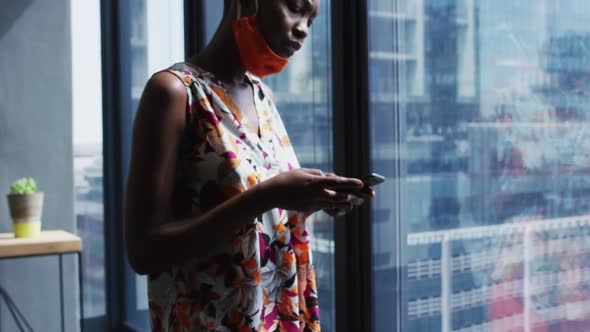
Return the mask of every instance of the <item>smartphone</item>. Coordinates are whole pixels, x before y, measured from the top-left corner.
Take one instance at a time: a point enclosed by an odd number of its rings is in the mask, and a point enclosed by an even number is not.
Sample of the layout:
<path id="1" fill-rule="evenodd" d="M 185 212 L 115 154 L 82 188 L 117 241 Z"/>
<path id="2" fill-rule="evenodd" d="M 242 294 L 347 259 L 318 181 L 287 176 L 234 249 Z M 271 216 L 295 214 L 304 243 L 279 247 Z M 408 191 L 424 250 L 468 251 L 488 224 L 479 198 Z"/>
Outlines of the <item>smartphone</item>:
<path id="1" fill-rule="evenodd" d="M 386 179 L 382 176 L 376 173 L 371 173 L 371 174 L 364 176 L 360 178 L 366 187 L 371 187 L 379 184 L 384 182 Z"/>

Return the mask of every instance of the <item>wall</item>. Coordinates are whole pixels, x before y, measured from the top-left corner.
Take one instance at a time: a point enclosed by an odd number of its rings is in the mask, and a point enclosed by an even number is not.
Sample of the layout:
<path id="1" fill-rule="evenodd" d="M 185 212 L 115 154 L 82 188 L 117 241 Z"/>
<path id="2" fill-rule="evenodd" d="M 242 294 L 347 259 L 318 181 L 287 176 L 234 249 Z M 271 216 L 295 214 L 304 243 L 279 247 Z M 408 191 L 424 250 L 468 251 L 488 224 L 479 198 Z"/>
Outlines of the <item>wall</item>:
<path id="1" fill-rule="evenodd" d="M 43 229 L 64 229 L 70 231 L 74 229 L 72 150 L 72 105 L 70 18 L 69 0 L 0 0 L 0 197 L 0 232 L 10 232 L 12 228 L 5 195 L 11 182 L 20 177 L 33 176 L 38 180 L 39 186 L 46 196 L 43 219 Z M 0 261 L 0 283 L 14 299 L 36 331 L 60 331 L 60 321 L 58 262 L 56 256 Z M 77 330 L 77 283 L 75 258 L 66 256 L 64 268 L 66 309 L 66 326 L 68 331 Z M 0 331 L 18 331 L 4 303 L 0 303 Z"/>

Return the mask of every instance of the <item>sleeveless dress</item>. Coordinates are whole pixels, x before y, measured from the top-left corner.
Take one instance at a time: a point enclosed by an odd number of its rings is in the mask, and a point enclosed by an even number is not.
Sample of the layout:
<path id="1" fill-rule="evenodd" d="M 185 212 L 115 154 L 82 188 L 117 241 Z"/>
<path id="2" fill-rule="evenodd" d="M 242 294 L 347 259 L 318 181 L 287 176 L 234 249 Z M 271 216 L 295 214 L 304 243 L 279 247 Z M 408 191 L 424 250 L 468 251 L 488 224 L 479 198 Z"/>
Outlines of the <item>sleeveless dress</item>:
<path id="1" fill-rule="evenodd" d="M 152 331 L 213 331 L 217 332 L 284 331 L 320 331 L 316 285 L 305 214 L 274 208 L 237 230 L 231 238 L 210 250 L 207 258 L 189 261 L 173 268 L 169 271 L 148 275 L 148 294 Z M 300 167 L 280 117 L 266 87 L 254 76 L 247 74 L 247 78 L 253 86 L 255 106 L 259 122 L 259 136 L 246 129 L 247 119 L 241 115 L 237 106 L 222 84 L 210 73 L 186 63 L 178 63 L 166 70 L 182 79 L 187 91 L 186 127 L 178 152 L 173 209 L 197 217 L 229 198 L 280 173 Z"/>

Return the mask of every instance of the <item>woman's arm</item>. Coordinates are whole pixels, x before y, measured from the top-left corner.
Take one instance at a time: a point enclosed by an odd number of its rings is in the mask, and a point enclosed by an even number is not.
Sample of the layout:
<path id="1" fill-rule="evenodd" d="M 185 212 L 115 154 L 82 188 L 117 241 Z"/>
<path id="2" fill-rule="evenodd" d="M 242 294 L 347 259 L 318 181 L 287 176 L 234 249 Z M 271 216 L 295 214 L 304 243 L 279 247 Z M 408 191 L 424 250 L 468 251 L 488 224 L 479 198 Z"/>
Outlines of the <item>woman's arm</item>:
<path id="1" fill-rule="evenodd" d="M 167 269 L 170 265 L 205 254 L 223 238 L 228 238 L 242 225 L 252 220 L 269 208 L 259 196 L 259 190 L 249 190 L 243 194 L 233 197 L 197 220 L 180 220 L 169 223 L 172 196 L 177 149 L 185 124 L 185 114 L 187 98 L 184 84 L 170 73 L 163 72 L 156 75 L 148 82 L 137 111 L 133 132 L 132 155 L 127 185 L 124 224 L 124 232 L 129 260 L 135 271 L 141 274 Z"/>
<path id="2" fill-rule="evenodd" d="M 228 240 L 244 224 L 251 221 L 264 212 L 275 207 L 287 209 L 319 209 L 343 203 L 346 198 L 330 189 L 357 187 L 363 184 L 359 180 L 336 177 L 324 177 L 319 171 L 297 170 L 281 174 L 231 198 L 200 216 L 179 220 L 171 220 L 171 204 L 177 151 L 185 124 L 186 90 L 182 82 L 170 73 L 163 72 L 156 75 L 148 82 L 137 111 L 133 133 L 132 153 L 127 185 L 124 222 L 124 234 L 128 257 L 131 265 L 137 273 L 143 274 L 167 270 L 171 266 L 193 258 L 205 257 L 219 242 Z"/>

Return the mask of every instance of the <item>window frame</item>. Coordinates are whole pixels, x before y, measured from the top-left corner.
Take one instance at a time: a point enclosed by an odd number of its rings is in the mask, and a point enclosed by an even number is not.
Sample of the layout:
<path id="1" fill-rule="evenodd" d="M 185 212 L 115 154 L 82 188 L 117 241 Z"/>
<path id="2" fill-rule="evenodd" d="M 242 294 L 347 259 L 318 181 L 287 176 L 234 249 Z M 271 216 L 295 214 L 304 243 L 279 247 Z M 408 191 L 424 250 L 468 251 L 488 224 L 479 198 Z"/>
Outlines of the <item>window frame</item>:
<path id="1" fill-rule="evenodd" d="M 370 124 L 369 111 L 368 63 L 367 18 L 367 0 L 340 0 L 332 2 L 332 34 L 333 52 L 332 56 L 333 68 L 333 96 L 334 164 L 335 172 L 342 175 L 359 177 L 370 172 L 370 139 L 369 132 Z M 336 303 L 336 330 L 340 332 L 373 331 L 372 296 L 373 292 L 372 285 L 371 206 L 369 201 L 367 204 L 336 221 L 339 224 L 335 227 Z"/>
<path id="2" fill-rule="evenodd" d="M 204 24 L 204 8 L 203 1 L 198 1 L 184 0 L 184 7 L 185 17 L 184 21 L 185 39 L 185 57 L 188 58 L 200 50 L 203 49 L 205 41 Z"/>
<path id="3" fill-rule="evenodd" d="M 128 88 L 131 84 L 130 46 L 123 41 L 129 40 L 131 33 L 127 25 L 121 23 L 130 15 L 128 7 L 129 0 L 101 0 L 101 11 L 103 100 L 103 115 L 104 187 L 104 196 L 105 224 L 104 228 L 105 248 L 106 307 L 106 318 L 104 324 L 112 331 L 142 331 L 128 317 L 139 317 L 146 314 L 146 310 L 139 311 L 135 309 L 135 274 L 130 267 L 125 255 L 122 224 L 123 218 L 123 207 L 126 177 L 130 160 L 133 112 L 124 112 L 131 109 L 131 92 Z M 92 329 L 91 331 L 102 331 L 107 329 Z"/>

